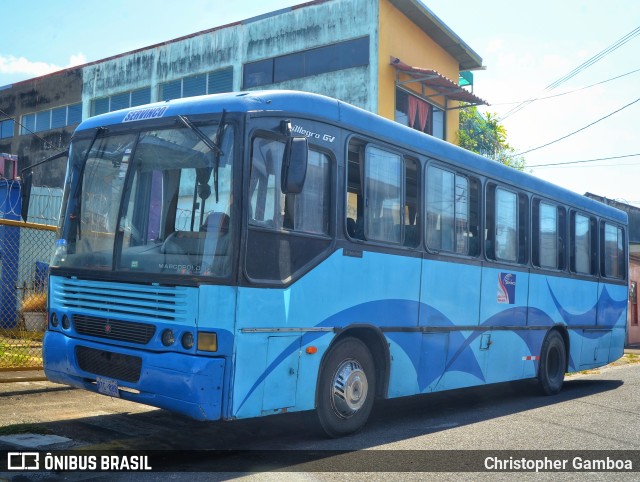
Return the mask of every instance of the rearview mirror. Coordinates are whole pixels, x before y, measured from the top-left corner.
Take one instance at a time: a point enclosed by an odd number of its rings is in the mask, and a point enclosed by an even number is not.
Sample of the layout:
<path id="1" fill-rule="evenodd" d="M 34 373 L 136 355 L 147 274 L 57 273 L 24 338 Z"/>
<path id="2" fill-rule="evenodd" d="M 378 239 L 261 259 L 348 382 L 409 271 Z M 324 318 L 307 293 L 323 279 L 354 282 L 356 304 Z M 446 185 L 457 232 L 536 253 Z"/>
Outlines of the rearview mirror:
<path id="1" fill-rule="evenodd" d="M 281 189 L 284 194 L 298 194 L 302 192 L 306 176 L 308 159 L 308 145 L 306 137 L 289 137 L 286 144 L 283 159 L 281 175 Z"/>

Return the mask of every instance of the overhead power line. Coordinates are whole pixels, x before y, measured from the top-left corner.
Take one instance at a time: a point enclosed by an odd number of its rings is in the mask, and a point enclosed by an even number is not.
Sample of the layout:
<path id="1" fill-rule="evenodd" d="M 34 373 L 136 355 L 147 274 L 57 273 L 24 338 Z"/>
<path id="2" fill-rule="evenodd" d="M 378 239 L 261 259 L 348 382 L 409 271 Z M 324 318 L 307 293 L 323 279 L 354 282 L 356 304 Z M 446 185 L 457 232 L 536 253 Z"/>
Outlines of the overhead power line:
<path id="1" fill-rule="evenodd" d="M 538 150 L 558 142 L 565 139 L 590 127 L 602 121 L 623 110 L 640 101 L 640 97 L 626 105 L 608 114 L 585 126 L 577 130 L 570 133 L 559 138 L 537 147 L 526 150 L 515 154 L 511 157 L 521 156 L 522 155 L 533 151 Z"/>
<path id="2" fill-rule="evenodd" d="M 545 100 L 559 97 L 582 91 L 611 81 L 616 80 L 635 73 L 640 72 L 640 68 L 611 78 L 576 89 L 561 93 L 538 98 L 537 100 Z M 519 101 L 499 103 L 493 103 L 490 105 L 495 106 L 519 104 L 528 101 Z"/>
<path id="3" fill-rule="evenodd" d="M 589 59 L 577 67 L 567 74 L 548 85 L 543 91 L 546 92 L 554 89 L 572 78 L 584 70 L 593 65 L 600 60 L 640 34 L 640 25 L 614 43 Z M 500 120 L 503 120 L 521 110 L 540 98 L 536 97 L 526 100 L 506 113 Z"/>
<path id="4" fill-rule="evenodd" d="M 636 153 L 634 154 L 630 154 L 617 156 L 613 156 L 593 159 L 572 161 L 565 161 L 561 162 L 540 164 L 532 165 L 527 165 L 527 168 L 552 167 L 550 166 L 567 166 L 571 165 L 589 163 L 593 162 L 609 160 L 640 156 L 640 153 Z"/>

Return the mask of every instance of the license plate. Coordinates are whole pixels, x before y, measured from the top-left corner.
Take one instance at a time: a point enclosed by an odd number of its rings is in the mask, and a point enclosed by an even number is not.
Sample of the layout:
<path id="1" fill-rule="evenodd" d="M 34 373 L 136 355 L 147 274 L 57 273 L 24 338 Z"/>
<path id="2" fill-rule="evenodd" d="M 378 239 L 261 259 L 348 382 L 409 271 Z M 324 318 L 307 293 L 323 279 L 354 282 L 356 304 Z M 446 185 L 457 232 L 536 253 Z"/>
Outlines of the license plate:
<path id="1" fill-rule="evenodd" d="M 110 379 L 101 377 L 97 377 L 96 381 L 97 383 L 98 392 L 102 394 L 110 396 L 119 398 L 119 391 L 117 381 Z"/>

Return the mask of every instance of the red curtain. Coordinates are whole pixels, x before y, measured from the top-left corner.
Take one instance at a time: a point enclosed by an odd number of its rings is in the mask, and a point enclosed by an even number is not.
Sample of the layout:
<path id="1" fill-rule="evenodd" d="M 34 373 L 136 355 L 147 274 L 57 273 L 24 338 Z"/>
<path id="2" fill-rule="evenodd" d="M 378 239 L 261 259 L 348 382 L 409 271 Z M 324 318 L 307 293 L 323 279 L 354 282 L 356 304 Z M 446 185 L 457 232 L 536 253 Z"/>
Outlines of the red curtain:
<path id="1" fill-rule="evenodd" d="M 419 124 L 420 130 L 424 132 L 428 119 L 429 115 L 430 105 L 426 102 L 412 95 L 408 95 L 408 113 L 409 126 L 413 128 L 417 113 Z"/>
<path id="2" fill-rule="evenodd" d="M 408 96 L 408 109 L 409 127 L 413 127 L 415 121 L 416 115 L 418 108 L 418 101 L 420 100 L 413 96 L 409 95 Z"/>
<path id="3" fill-rule="evenodd" d="M 420 124 L 420 130 L 424 133 L 427 122 L 429 114 L 430 105 L 422 100 L 416 99 L 418 102 L 418 117 Z"/>

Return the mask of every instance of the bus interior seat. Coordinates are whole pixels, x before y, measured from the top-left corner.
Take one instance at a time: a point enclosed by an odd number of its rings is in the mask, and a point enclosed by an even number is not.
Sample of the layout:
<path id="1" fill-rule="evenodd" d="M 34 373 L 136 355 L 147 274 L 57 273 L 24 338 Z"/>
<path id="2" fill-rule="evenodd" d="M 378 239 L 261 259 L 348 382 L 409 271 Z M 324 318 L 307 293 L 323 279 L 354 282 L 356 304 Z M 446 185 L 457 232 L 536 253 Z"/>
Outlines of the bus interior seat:
<path id="1" fill-rule="evenodd" d="M 217 232 L 221 235 L 228 233 L 229 229 L 230 218 L 228 214 L 221 212 L 215 212 L 215 211 L 208 214 L 200 228 L 200 232 Z"/>
<path id="2" fill-rule="evenodd" d="M 356 221 L 352 218 L 347 218 L 346 226 L 347 230 L 347 233 L 350 238 L 355 238 L 356 236 Z"/>

